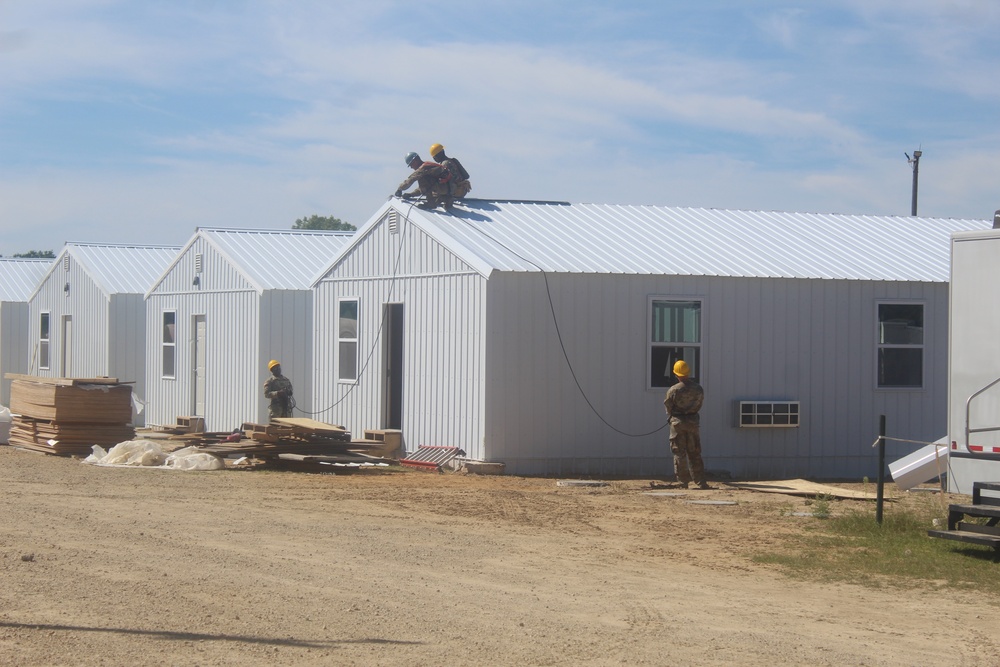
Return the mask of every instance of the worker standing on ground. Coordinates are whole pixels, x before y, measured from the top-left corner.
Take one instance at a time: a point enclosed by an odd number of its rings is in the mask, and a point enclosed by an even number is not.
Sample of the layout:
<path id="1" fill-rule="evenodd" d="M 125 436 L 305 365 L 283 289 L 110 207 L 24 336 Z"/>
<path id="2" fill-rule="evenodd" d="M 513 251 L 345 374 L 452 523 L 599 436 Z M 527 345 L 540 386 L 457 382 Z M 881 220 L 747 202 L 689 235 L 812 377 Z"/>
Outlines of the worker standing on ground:
<path id="1" fill-rule="evenodd" d="M 436 143 L 430 146 L 430 154 L 435 161 L 443 166 L 448 170 L 450 175 L 449 186 L 449 193 L 453 200 L 463 198 L 473 189 L 469 180 L 470 176 L 458 159 L 446 156 L 444 145 Z"/>
<path id="2" fill-rule="evenodd" d="M 270 419 L 291 417 L 294 404 L 293 397 L 293 389 L 291 381 L 282 375 L 280 363 L 276 360 L 271 360 L 267 366 L 272 376 L 265 381 L 263 389 L 265 398 L 270 399 L 269 414 Z"/>
<path id="3" fill-rule="evenodd" d="M 703 388 L 691 378 L 689 365 L 683 360 L 678 360 L 673 367 L 673 372 L 679 381 L 667 391 L 664 401 L 665 410 L 669 417 L 670 429 L 669 440 L 673 459 L 676 478 L 683 488 L 687 488 L 693 480 L 699 489 L 710 489 L 704 478 L 704 466 L 701 454 L 700 429 L 700 418 L 699 414 L 704 398 Z"/>
<path id="4" fill-rule="evenodd" d="M 443 205 L 446 209 L 451 207 L 451 199 L 448 182 L 450 175 L 446 168 L 433 162 L 424 162 L 416 152 L 410 152 L 404 158 L 407 165 L 414 170 L 397 188 L 395 192 L 396 197 L 410 198 L 423 195 L 425 201 L 420 207 L 430 209 Z M 403 194 L 414 183 L 418 184 L 419 188 L 411 193 Z"/>

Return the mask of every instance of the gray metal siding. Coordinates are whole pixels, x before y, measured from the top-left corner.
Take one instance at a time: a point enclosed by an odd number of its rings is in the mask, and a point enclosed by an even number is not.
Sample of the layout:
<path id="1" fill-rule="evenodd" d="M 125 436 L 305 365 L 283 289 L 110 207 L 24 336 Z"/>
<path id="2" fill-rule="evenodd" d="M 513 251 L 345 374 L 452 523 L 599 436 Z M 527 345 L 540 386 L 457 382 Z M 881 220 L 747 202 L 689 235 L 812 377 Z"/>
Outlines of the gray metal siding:
<path id="1" fill-rule="evenodd" d="M 259 386 L 255 387 L 258 403 L 258 420 L 267 422 L 269 400 L 264 398 L 262 390 L 263 383 L 269 375 L 267 365 L 270 359 L 277 359 L 282 365 L 282 374 L 291 380 L 298 412 L 294 416 L 307 416 L 314 411 L 312 404 L 312 383 L 313 365 L 312 361 L 313 301 L 312 292 L 308 290 L 268 290 L 261 296 L 260 343 L 256 366 L 261 374 Z"/>
<path id="2" fill-rule="evenodd" d="M 145 302 L 142 294 L 117 294 L 111 296 L 109 304 L 109 367 L 108 374 L 125 382 L 133 382 L 133 393 L 140 402 L 145 403 L 146 386 L 145 381 L 146 347 L 146 329 Z M 135 425 L 145 425 L 145 410 L 135 415 Z"/>
<path id="3" fill-rule="evenodd" d="M 27 372 L 28 366 L 30 345 L 29 340 L 29 308 L 27 302 L 16 302 L 2 301 L 0 305 L 0 405 L 9 407 L 11 380 L 6 378 L 6 373 L 15 373 L 22 374 Z"/>
<path id="4" fill-rule="evenodd" d="M 645 437 L 628 437 L 652 431 L 665 424 L 661 389 L 647 389 L 647 308 L 650 295 L 703 298 L 703 378 L 707 396 L 701 431 L 707 467 L 741 477 L 872 477 L 877 473 L 872 447 L 880 414 L 887 414 L 890 436 L 931 441 L 944 433 L 947 286 L 939 284 L 783 279 L 738 279 L 662 276 L 548 275 L 549 285 L 566 353 L 590 402 L 611 427 L 594 414 L 577 389 L 556 336 L 542 275 L 496 274 L 490 282 L 488 369 L 487 459 L 505 462 L 513 473 L 671 475 L 666 429 Z M 911 391 L 875 389 L 877 300 L 904 299 L 925 303 L 925 388 Z M 741 429 L 734 427 L 733 402 L 739 399 L 801 400 L 804 424 L 798 429 Z M 888 456 L 909 454 L 914 445 L 892 444 Z"/>

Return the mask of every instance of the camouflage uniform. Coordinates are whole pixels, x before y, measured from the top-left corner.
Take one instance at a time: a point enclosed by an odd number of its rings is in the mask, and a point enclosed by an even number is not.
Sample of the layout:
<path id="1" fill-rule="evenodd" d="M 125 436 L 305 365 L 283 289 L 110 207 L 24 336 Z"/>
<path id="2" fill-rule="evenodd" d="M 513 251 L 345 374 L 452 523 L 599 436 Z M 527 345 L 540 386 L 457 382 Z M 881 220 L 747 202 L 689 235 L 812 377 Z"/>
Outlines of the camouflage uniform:
<path id="1" fill-rule="evenodd" d="M 678 481 L 685 485 L 693 481 L 700 486 L 704 481 L 704 466 L 701 454 L 700 429 L 700 418 L 699 414 L 704 398 L 703 388 L 689 377 L 681 380 L 667 391 L 664 401 L 664 405 L 670 418 L 670 446 L 673 456 L 675 473 Z"/>
<path id="2" fill-rule="evenodd" d="M 420 187 L 411 194 L 424 196 L 428 207 L 432 208 L 442 203 L 450 203 L 449 184 L 440 182 L 441 178 L 445 176 L 447 172 L 441 165 L 430 162 L 424 162 L 420 167 L 413 171 L 397 188 L 397 196 L 415 183 Z"/>
<path id="3" fill-rule="evenodd" d="M 277 375 L 269 378 L 264 382 L 264 397 L 270 399 L 269 412 L 269 418 L 272 420 L 276 418 L 286 418 L 292 416 L 292 399 L 293 391 L 292 384 L 289 379 L 282 375 Z"/>
<path id="4" fill-rule="evenodd" d="M 468 194 L 472 188 L 469 178 L 469 174 L 457 159 L 453 158 L 446 158 L 440 164 L 446 168 L 451 175 L 451 179 L 449 183 L 450 194 L 453 198 L 458 199 L 462 198 Z"/>

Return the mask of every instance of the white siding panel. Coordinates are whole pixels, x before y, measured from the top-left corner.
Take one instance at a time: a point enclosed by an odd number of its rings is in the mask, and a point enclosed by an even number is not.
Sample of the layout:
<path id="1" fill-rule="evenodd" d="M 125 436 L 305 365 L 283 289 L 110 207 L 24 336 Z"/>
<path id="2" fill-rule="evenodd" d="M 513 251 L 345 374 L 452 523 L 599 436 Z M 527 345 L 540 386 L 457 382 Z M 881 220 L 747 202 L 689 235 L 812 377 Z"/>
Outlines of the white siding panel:
<path id="1" fill-rule="evenodd" d="M 239 428 L 244 421 L 257 421 L 261 418 L 258 401 L 263 379 L 259 362 L 259 299 L 256 292 L 210 292 L 198 294 L 151 294 L 147 300 L 147 345 L 150 350 L 147 363 L 148 423 L 165 425 L 176 423 L 176 417 L 194 414 L 193 371 L 194 321 L 195 315 L 205 315 L 207 329 L 206 356 L 206 430 L 225 431 Z M 163 310 L 176 310 L 176 379 L 163 378 L 161 348 Z"/>
<path id="2" fill-rule="evenodd" d="M 874 442 L 880 414 L 886 414 L 890 436 L 927 441 L 941 437 L 945 425 L 943 373 L 946 342 L 942 310 L 947 308 L 947 286 L 886 282 L 670 277 L 547 276 L 566 354 L 587 399 L 580 394 L 556 336 L 542 275 L 500 274 L 491 279 L 488 366 L 490 394 L 487 422 L 487 459 L 505 461 L 513 473 L 612 474 L 671 475 L 666 429 L 639 438 L 665 424 L 661 390 L 646 390 L 646 311 L 650 294 L 703 298 L 703 383 L 707 395 L 701 426 L 707 467 L 742 477 L 824 476 L 858 479 L 877 475 Z M 876 301 L 886 299 L 916 300 L 925 304 L 925 388 L 917 390 L 878 390 L 875 386 Z M 801 400 L 803 425 L 796 429 L 736 429 L 733 404 L 738 399 Z M 889 445 L 888 457 L 899 457 L 913 450 L 912 444 Z"/>
<path id="3" fill-rule="evenodd" d="M 486 307 L 485 280 L 401 215 L 398 234 L 391 234 L 386 224 L 377 225 L 315 288 L 315 408 L 322 420 L 342 424 L 360 437 L 363 430 L 385 427 L 383 398 L 384 356 L 383 314 L 386 303 L 404 304 L 403 429 L 404 447 L 412 452 L 420 445 L 457 446 L 475 458 L 483 458 L 485 370 L 484 321 Z M 359 363 L 362 368 L 358 383 L 337 382 L 337 298 L 359 297 Z"/>

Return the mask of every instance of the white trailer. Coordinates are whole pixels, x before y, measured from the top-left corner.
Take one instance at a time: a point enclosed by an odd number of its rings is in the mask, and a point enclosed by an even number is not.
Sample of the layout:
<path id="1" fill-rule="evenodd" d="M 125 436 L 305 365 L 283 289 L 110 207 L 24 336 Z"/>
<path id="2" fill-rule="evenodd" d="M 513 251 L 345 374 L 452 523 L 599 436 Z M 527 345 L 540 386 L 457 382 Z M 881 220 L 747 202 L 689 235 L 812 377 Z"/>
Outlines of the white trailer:
<path id="1" fill-rule="evenodd" d="M 948 490 L 955 493 L 972 494 L 973 482 L 1000 482 L 1000 289 L 1000 210 L 992 230 L 954 233 L 952 237 L 949 332 L 949 397 L 948 428 L 950 444 Z"/>

